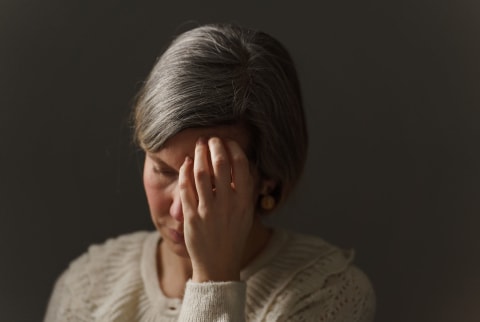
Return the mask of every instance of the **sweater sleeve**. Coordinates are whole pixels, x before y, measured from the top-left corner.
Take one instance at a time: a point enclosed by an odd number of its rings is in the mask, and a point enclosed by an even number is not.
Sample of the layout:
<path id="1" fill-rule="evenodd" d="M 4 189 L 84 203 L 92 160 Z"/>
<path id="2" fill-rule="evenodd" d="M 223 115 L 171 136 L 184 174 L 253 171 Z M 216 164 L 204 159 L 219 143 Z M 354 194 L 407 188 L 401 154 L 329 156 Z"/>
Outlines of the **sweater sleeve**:
<path id="1" fill-rule="evenodd" d="M 190 321 L 221 322 L 240 322 L 245 321 L 245 310 L 246 284 L 243 282 L 213 282 L 195 283 L 190 280 L 187 283 L 181 311 L 179 321 L 184 322 Z"/>

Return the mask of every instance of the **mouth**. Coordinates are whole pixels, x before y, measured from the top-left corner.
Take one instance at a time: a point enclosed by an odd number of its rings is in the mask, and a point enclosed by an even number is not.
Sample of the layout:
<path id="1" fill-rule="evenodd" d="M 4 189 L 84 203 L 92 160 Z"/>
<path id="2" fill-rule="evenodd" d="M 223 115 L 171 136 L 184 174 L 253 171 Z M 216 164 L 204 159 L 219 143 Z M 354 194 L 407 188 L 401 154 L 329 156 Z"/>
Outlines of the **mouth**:
<path id="1" fill-rule="evenodd" d="M 181 232 L 175 229 L 168 228 L 168 233 L 170 238 L 176 243 L 184 243 L 184 235 L 182 230 Z"/>

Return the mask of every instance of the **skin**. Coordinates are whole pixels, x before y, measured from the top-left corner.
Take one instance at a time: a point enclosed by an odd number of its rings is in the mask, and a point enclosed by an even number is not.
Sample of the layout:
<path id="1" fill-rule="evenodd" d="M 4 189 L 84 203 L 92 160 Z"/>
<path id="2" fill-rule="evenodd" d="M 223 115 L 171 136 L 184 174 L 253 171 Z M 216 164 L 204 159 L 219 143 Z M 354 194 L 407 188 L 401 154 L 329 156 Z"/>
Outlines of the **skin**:
<path id="1" fill-rule="evenodd" d="M 271 232 L 261 222 L 255 214 L 255 207 L 260 194 L 267 192 L 273 184 L 271 181 L 260 180 L 256 170 L 251 168 L 249 161 L 245 154 L 249 144 L 249 138 L 243 127 L 235 125 L 210 128 L 198 128 L 184 130 L 168 140 L 160 151 L 146 154 L 143 181 L 153 223 L 162 236 L 157 253 L 157 269 L 160 287 L 168 297 L 182 297 L 186 282 L 190 277 L 193 282 L 218 281 L 239 281 L 241 269 L 260 253 L 267 243 Z"/>

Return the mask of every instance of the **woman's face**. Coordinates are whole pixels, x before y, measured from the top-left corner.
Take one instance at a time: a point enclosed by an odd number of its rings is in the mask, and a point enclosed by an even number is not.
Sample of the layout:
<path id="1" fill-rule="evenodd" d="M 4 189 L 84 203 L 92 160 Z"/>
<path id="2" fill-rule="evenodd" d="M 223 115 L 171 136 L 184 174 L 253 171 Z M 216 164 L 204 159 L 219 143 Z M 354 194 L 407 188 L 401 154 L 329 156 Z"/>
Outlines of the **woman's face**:
<path id="1" fill-rule="evenodd" d="M 222 126 L 210 128 L 198 128 L 188 129 L 181 132 L 169 139 L 161 150 L 155 153 L 147 153 L 145 160 L 143 180 L 152 220 L 156 228 L 160 233 L 165 243 L 169 246 L 168 248 L 178 255 L 188 257 L 183 234 L 183 214 L 178 183 L 179 175 L 179 171 L 187 155 L 194 159 L 195 146 L 199 137 L 203 137 L 207 139 L 210 137 L 218 137 L 222 139 L 231 139 L 237 142 L 244 151 L 247 151 L 249 143 L 248 135 L 243 127 L 236 125 L 230 126 Z"/>

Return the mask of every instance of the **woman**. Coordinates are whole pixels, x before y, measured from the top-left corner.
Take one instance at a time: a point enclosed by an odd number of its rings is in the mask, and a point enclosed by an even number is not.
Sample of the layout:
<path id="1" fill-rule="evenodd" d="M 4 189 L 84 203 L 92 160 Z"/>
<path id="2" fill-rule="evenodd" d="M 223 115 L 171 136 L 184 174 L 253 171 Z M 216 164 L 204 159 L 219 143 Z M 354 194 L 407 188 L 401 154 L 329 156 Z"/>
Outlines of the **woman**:
<path id="1" fill-rule="evenodd" d="M 138 232 L 109 240 L 103 245 L 91 246 L 87 252 L 73 262 L 57 281 L 47 311 L 45 321 L 372 321 L 374 309 L 374 293 L 368 280 L 363 273 L 352 265 L 352 254 L 341 250 L 317 238 L 280 230 L 273 230 L 263 225 L 260 217 L 275 210 L 286 198 L 301 174 L 306 157 L 307 135 L 298 79 L 290 56 L 280 43 L 267 34 L 227 24 L 200 26 L 177 37 L 155 65 L 138 97 L 134 110 L 135 139 L 145 153 L 143 180 L 155 232 Z"/>

